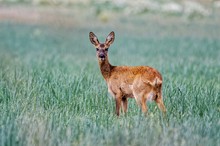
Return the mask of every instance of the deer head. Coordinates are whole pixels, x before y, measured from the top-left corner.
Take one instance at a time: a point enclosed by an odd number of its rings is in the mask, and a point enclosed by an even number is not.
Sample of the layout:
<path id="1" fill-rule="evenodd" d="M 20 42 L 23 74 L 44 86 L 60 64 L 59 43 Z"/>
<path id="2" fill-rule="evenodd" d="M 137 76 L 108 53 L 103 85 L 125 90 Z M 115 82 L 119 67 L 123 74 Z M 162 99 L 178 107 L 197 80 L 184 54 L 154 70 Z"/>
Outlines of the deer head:
<path id="1" fill-rule="evenodd" d="M 92 32 L 89 33 L 89 37 L 91 42 L 94 46 L 96 49 L 96 54 L 99 61 L 106 61 L 104 60 L 108 59 L 108 49 L 110 46 L 114 41 L 115 35 L 113 31 L 107 36 L 105 43 L 99 43 L 99 41 L 96 35 Z"/>

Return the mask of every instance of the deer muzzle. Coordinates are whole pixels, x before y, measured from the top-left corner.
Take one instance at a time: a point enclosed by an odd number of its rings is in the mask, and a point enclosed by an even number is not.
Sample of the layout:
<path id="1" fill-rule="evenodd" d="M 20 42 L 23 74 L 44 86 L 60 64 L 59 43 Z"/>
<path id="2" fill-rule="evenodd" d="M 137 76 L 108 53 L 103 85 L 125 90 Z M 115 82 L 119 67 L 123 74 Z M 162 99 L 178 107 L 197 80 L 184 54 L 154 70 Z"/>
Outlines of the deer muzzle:
<path id="1" fill-rule="evenodd" d="M 104 53 L 100 53 L 99 56 L 100 59 L 103 60 L 105 59 L 105 54 Z"/>

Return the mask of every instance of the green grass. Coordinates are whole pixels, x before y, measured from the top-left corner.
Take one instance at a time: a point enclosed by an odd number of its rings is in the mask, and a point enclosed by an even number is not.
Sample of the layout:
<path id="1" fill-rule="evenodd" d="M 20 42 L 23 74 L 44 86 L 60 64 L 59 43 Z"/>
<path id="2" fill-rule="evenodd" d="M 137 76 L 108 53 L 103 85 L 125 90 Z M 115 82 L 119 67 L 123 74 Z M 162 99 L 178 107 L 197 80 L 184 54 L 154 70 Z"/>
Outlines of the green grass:
<path id="1" fill-rule="evenodd" d="M 115 102 L 107 92 L 107 87 L 99 71 L 95 55 L 95 50 L 89 41 L 88 34 L 91 28 L 59 28 L 40 25 L 17 24 L 12 22 L 0 22 L 0 141 L 0 145 L 37 145 L 41 146 L 68 145 L 78 146 L 83 145 L 124 145 L 128 146 L 139 145 L 159 145 L 176 146 L 185 145 L 214 146 L 220 144 L 220 59 L 220 43 L 219 36 L 216 31 L 220 28 L 216 25 L 210 27 L 209 23 L 201 25 L 197 28 L 197 24 L 183 25 L 178 26 L 184 30 L 175 29 L 172 31 L 168 25 L 164 28 L 160 24 L 154 25 L 152 21 L 148 24 L 151 29 L 149 34 L 145 34 L 139 31 L 135 31 L 136 19 L 134 19 L 132 29 L 128 26 L 116 31 L 116 41 L 109 50 L 110 62 L 115 65 L 149 65 L 155 67 L 162 73 L 164 80 L 163 89 L 164 101 L 168 111 L 166 120 L 162 116 L 154 102 L 148 103 L 150 114 L 146 117 L 141 114 L 133 98 L 129 100 L 129 110 L 126 116 L 122 115 L 118 118 L 114 114 Z M 109 33 L 103 27 L 93 27 L 101 41 Z M 182 33 L 193 29 L 196 28 L 194 32 Z M 169 33 L 162 34 L 167 28 Z"/>

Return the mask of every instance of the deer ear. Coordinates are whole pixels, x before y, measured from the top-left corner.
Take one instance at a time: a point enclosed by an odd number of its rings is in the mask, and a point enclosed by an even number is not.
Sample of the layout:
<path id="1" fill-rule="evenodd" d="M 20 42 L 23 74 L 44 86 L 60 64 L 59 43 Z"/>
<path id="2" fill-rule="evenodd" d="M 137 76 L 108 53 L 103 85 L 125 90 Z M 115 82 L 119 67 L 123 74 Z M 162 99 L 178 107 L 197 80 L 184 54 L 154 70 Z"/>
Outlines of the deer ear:
<path id="1" fill-rule="evenodd" d="M 93 45 L 97 46 L 99 43 L 98 39 L 94 33 L 92 32 L 90 32 L 89 35 L 90 40 Z"/>
<path id="2" fill-rule="evenodd" d="M 111 45 L 114 41 L 115 37 L 115 33 L 113 31 L 107 36 L 105 44 L 106 43 L 107 45 Z"/>

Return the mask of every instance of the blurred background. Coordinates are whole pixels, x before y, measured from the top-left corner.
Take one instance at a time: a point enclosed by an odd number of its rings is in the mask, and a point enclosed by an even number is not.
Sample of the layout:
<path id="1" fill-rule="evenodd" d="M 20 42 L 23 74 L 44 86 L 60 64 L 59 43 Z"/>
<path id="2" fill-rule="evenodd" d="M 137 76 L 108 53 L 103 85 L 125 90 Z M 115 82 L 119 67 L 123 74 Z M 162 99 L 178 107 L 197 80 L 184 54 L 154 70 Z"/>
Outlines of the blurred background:
<path id="1" fill-rule="evenodd" d="M 117 29 L 129 28 L 132 24 L 139 26 L 134 29 L 140 28 L 141 25 L 143 28 L 147 28 L 146 24 L 158 23 L 164 23 L 167 21 L 171 23 L 185 23 L 193 21 L 201 21 L 206 18 L 210 22 L 215 23 L 219 17 L 220 1 L 216 0 L 147 0 L 140 0 L 136 1 L 128 0 L 1 0 L 0 13 L 0 21 L 13 21 L 22 23 L 43 24 L 47 24 L 59 26 L 70 27 L 88 27 L 92 29 L 98 25 L 102 28 L 102 27 L 111 26 Z M 138 23 L 137 20 L 142 20 Z M 129 23 L 133 21 L 135 23 Z M 182 22 L 176 22 L 177 20 Z"/>
<path id="2" fill-rule="evenodd" d="M 172 42 L 173 39 L 182 40 L 181 42 L 186 46 L 193 45 L 189 43 L 184 43 L 188 40 L 197 39 L 198 40 L 206 39 L 211 40 L 219 38 L 220 30 L 219 28 L 220 24 L 220 1 L 208 0 L 140 0 L 136 1 L 130 0 L 0 0 L 0 14 L 1 44 L 1 51 L 10 50 L 15 50 L 28 54 L 34 50 L 36 52 L 42 50 L 46 51 L 50 50 L 49 54 L 57 50 L 61 53 L 66 51 L 70 53 L 64 53 L 64 60 L 70 58 L 75 54 L 76 58 L 84 54 L 86 63 L 90 64 L 90 56 L 93 50 L 88 38 L 88 33 L 92 31 L 99 36 L 100 41 L 104 41 L 107 34 L 111 31 L 115 31 L 116 35 L 116 43 L 114 43 L 118 49 L 111 49 L 112 56 L 116 55 L 120 56 L 124 52 L 131 51 L 128 57 L 132 57 L 142 59 L 138 55 L 144 48 L 148 53 L 159 54 L 157 49 L 169 51 L 172 48 L 181 48 L 181 45 L 176 42 Z M 134 62 L 132 63 L 122 57 L 121 63 L 132 65 L 136 65 Z M 163 48 L 164 43 L 172 45 Z M 35 57 L 30 57 L 33 61 Z M 153 65 L 157 65 L 152 61 Z M 147 62 L 139 62 L 145 64 Z"/>

